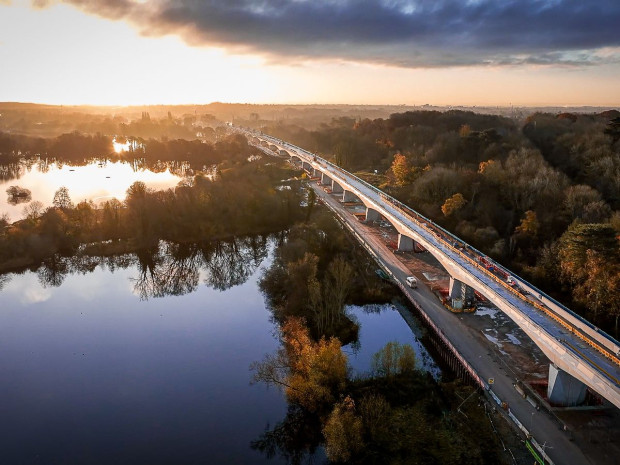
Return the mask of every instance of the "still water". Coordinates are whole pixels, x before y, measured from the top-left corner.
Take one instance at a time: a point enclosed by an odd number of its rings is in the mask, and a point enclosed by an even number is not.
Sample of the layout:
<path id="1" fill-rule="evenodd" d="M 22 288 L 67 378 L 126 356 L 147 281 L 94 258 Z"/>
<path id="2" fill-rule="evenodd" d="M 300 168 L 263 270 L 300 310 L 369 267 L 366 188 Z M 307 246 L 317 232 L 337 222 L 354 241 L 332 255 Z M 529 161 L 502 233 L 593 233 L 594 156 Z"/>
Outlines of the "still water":
<path id="1" fill-rule="evenodd" d="M 98 204 L 115 197 L 122 202 L 130 185 L 136 181 L 142 181 L 149 187 L 157 190 L 166 189 L 177 185 L 185 173 L 184 169 L 172 170 L 168 166 L 146 167 L 136 160 L 129 162 L 94 161 L 84 166 L 73 166 L 56 162 L 49 163 L 44 160 L 24 160 L 19 163 L 0 166 L 0 214 L 7 213 L 13 222 L 23 217 L 22 211 L 27 202 L 12 203 L 5 192 L 11 185 L 31 190 L 31 198 L 23 200 L 42 202 L 45 208 L 52 204 L 54 193 L 61 187 L 67 187 L 71 198 L 74 203 L 84 200 L 91 200 Z"/>
<path id="2" fill-rule="evenodd" d="M 0 440 L 1 462 L 13 464 L 227 464 L 284 463 L 281 457 L 265 458 L 249 444 L 285 416 L 287 407 L 283 394 L 276 389 L 250 384 L 249 364 L 278 349 L 276 330 L 257 285 L 263 267 L 269 266 L 274 248 L 272 241 L 257 242 L 251 239 L 196 255 L 167 249 L 153 258 L 129 256 L 96 267 L 73 263 L 65 264 L 65 273 L 58 276 L 46 269 L 0 277 Z M 371 355 L 392 339 L 415 344 L 415 337 L 392 305 L 349 308 L 361 325 L 359 346 L 345 348 L 354 369 L 361 374 L 369 369 Z M 316 461 L 322 463 L 323 455 L 319 449 Z"/>

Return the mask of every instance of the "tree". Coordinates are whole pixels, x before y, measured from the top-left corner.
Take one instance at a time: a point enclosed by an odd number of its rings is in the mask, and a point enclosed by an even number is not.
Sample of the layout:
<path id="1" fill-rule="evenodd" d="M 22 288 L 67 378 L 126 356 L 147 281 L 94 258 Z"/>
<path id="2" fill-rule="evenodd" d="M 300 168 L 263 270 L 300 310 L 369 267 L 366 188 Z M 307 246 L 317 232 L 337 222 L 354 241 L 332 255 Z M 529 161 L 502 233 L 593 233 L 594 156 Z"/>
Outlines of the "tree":
<path id="1" fill-rule="evenodd" d="M 308 194 L 307 201 L 307 212 L 305 222 L 308 223 L 309 221 L 317 199 L 314 189 L 310 188 L 307 189 Z"/>
<path id="2" fill-rule="evenodd" d="M 397 185 L 403 186 L 408 182 L 408 178 L 411 170 L 408 162 L 406 157 L 400 153 L 396 153 L 391 166 L 391 170 L 394 176 Z"/>
<path id="3" fill-rule="evenodd" d="M 614 228 L 609 224 L 574 224 L 563 234 L 559 241 L 559 253 L 560 277 L 563 282 L 573 284 L 573 298 L 584 305 L 592 311 L 596 320 L 601 310 L 607 308 L 611 314 L 617 315 L 618 311 L 617 306 L 620 299 L 620 288 L 617 284 L 620 271 L 620 251 Z"/>
<path id="4" fill-rule="evenodd" d="M 537 218 L 536 212 L 529 210 L 525 212 L 524 218 L 522 218 L 520 225 L 516 227 L 515 231 L 517 234 L 534 237 L 537 235 L 538 231 L 540 225 Z"/>
<path id="5" fill-rule="evenodd" d="M 350 460 L 353 455 L 363 449 L 364 445 L 362 437 L 363 427 L 361 418 L 355 414 L 355 404 L 352 398 L 347 396 L 335 406 L 328 418 L 323 428 L 326 444 L 326 453 L 329 460 L 333 462 L 346 462 Z"/>
<path id="6" fill-rule="evenodd" d="M 317 342 L 312 341 L 303 320 L 295 317 L 289 317 L 281 328 L 282 347 L 274 354 L 266 356 L 263 361 L 251 364 L 251 369 L 255 371 L 253 382 L 263 382 L 284 388 L 289 401 L 298 405 L 311 412 L 320 412 L 333 405 L 345 388 L 348 371 L 348 364 L 346 355 L 342 352 L 339 339 L 333 338 L 327 340 L 323 338 Z"/>
<path id="7" fill-rule="evenodd" d="M 57 208 L 65 210 L 73 208 L 73 205 L 70 198 L 68 189 L 65 186 L 61 187 L 55 192 L 53 200 L 53 205 Z"/>
<path id="8" fill-rule="evenodd" d="M 125 203 L 127 207 L 134 225 L 138 238 L 147 242 L 147 240 L 152 232 L 150 226 L 150 213 L 147 205 L 149 192 L 144 182 L 140 181 L 136 181 L 128 188 Z"/>
<path id="9" fill-rule="evenodd" d="M 385 377 L 389 378 L 401 374 L 410 373 L 415 370 L 416 359 L 414 350 L 409 344 L 401 344 L 395 340 L 387 343 L 380 351 L 374 354 L 371 364 L 372 372 L 377 376 Z"/>
<path id="10" fill-rule="evenodd" d="M 24 207 L 22 211 L 25 219 L 31 220 L 35 220 L 40 217 L 43 211 L 44 207 L 41 201 L 34 201 Z"/>
<path id="11" fill-rule="evenodd" d="M 573 219 L 582 217 L 584 208 L 587 205 L 593 202 L 597 202 L 601 200 L 601 196 L 599 192 L 589 186 L 580 184 L 568 187 L 565 191 L 565 206 L 571 218 Z"/>
<path id="12" fill-rule="evenodd" d="M 447 199 L 444 203 L 441 208 L 442 213 L 446 216 L 451 216 L 462 208 L 467 202 L 467 201 L 461 193 L 456 193 Z"/>
<path id="13" fill-rule="evenodd" d="M 9 197 L 7 202 L 12 205 L 16 205 L 20 203 L 26 203 L 32 201 L 31 191 L 28 189 L 22 188 L 18 186 L 10 186 L 6 191 Z"/>
<path id="14" fill-rule="evenodd" d="M 354 271 L 351 265 L 343 257 L 336 257 L 329 265 L 323 287 L 324 291 L 323 304 L 324 313 L 323 317 L 328 328 L 332 328 L 335 323 L 339 321 L 343 313 L 346 300 L 350 293 L 352 287 Z"/>
<path id="15" fill-rule="evenodd" d="M 465 124 L 460 127 L 459 132 L 460 137 L 468 137 L 471 133 L 471 127 L 467 124 Z"/>
<path id="16" fill-rule="evenodd" d="M 588 306 L 593 311 L 595 316 L 600 314 L 601 311 L 606 311 L 608 315 L 614 318 L 615 324 L 615 335 L 618 336 L 618 321 L 620 317 L 620 264 L 612 258 L 604 256 L 590 249 L 585 252 L 587 257 L 585 266 L 587 270 L 586 279 L 575 287 L 574 292 L 574 297 L 581 303 Z"/>

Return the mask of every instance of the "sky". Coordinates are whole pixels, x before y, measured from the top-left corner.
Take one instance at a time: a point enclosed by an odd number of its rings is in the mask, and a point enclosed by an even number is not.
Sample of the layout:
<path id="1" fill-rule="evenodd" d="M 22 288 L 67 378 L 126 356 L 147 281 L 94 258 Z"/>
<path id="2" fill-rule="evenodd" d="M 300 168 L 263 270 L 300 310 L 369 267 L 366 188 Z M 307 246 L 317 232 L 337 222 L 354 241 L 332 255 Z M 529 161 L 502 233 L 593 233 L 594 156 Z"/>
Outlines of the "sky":
<path id="1" fill-rule="evenodd" d="M 112 105 L 169 104 L 224 102 L 279 103 L 536 106 L 557 105 L 620 106 L 620 0 L 0 0 L 0 100 L 72 105 L 83 104 Z"/>

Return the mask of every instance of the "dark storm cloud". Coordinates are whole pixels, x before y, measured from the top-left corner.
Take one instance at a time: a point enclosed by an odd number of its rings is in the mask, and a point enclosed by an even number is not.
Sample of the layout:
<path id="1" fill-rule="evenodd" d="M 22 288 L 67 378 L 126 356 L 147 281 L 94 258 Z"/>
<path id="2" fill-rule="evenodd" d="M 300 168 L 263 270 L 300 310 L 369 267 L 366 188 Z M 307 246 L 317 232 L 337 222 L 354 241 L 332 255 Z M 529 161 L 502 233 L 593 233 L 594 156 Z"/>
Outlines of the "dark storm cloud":
<path id="1" fill-rule="evenodd" d="M 143 2 L 128 0 L 63 0 L 91 13 L 113 19 L 122 19 L 134 24 L 146 35 L 178 34 L 192 45 L 221 45 L 242 51 L 257 52 L 271 57 L 273 61 L 289 61 L 305 58 L 336 58 L 412 67 L 461 66 L 483 64 L 540 64 L 591 65 L 617 60 L 619 54 L 595 51 L 620 46 L 620 0 L 295 0 L 156 0 Z M 55 0 L 34 0 L 39 6 Z"/>

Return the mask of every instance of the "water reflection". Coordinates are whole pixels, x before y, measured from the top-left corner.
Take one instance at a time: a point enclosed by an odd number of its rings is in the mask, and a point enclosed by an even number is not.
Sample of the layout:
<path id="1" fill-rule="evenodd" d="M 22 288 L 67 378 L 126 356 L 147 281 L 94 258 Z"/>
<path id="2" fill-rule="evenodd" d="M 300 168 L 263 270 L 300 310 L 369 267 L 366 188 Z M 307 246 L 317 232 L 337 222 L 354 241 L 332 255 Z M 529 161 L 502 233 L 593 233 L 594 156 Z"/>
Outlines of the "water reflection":
<path id="1" fill-rule="evenodd" d="M 0 275 L 0 292 L 9 281 L 10 283 L 11 277 L 10 275 L 9 275 Z"/>
<path id="2" fill-rule="evenodd" d="M 266 430 L 261 436 L 251 442 L 251 448 L 260 452 L 268 459 L 279 457 L 285 460 L 286 464 L 296 465 L 319 462 L 318 458 L 325 456 L 320 448 L 323 441 L 321 430 L 321 422 L 318 416 L 311 414 L 295 405 L 289 405 L 286 416 L 271 429 Z"/>
<path id="3" fill-rule="evenodd" d="M 208 273 L 201 250 L 207 246 L 176 246 L 163 243 L 160 248 L 138 256 L 55 258 L 36 274 L 31 272 L 0 276 L 0 373 L 1 411 L 4 428 L 0 428 L 1 463 L 56 464 L 99 464 L 282 463 L 278 458 L 269 461 L 250 448 L 250 442 L 287 412 L 280 392 L 250 385 L 248 367 L 258 353 L 275 350 L 277 342 L 273 337 L 273 327 L 256 284 L 257 272 L 242 286 L 223 292 L 201 285 L 191 294 L 140 301 L 131 283 L 143 274 L 138 260 L 151 261 L 159 290 L 174 288 L 161 283 L 164 268 L 181 276 L 185 275 L 173 266 L 198 267 L 201 281 Z M 241 239 L 235 242 L 242 256 L 252 257 L 251 240 Z M 220 250 L 234 249 L 229 243 Z M 42 290 L 39 279 L 49 286 Z M 265 243 L 265 238 L 257 238 L 257 244 Z M 252 260 L 247 266 L 256 269 Z"/>
<path id="4" fill-rule="evenodd" d="M 203 260 L 197 251 L 198 247 L 194 244 L 190 245 L 164 244 L 163 247 L 159 247 L 155 250 L 142 250 L 137 253 L 139 276 L 132 279 L 134 286 L 134 292 L 140 296 L 141 300 L 146 300 L 152 297 L 156 298 L 171 295 L 179 296 L 195 291 L 199 283 L 200 269 L 203 265 Z"/>
<path id="5" fill-rule="evenodd" d="M 98 266 L 111 271 L 137 266 L 137 275 L 130 278 L 134 292 L 142 300 L 167 296 L 179 296 L 194 292 L 201 282 L 214 289 L 222 291 L 245 283 L 268 255 L 269 236 L 252 236 L 221 241 L 199 243 L 179 244 L 161 241 L 156 247 L 140 250 L 134 254 L 119 255 L 108 257 L 100 257 L 84 254 L 84 247 L 76 256 L 66 257 L 57 254 L 43 263 L 36 272 L 39 282 L 44 288 L 60 286 L 68 275 L 92 273 Z M 11 278 L 5 274 L 0 281 L 0 291 L 4 281 Z"/>
<path id="6" fill-rule="evenodd" d="M 14 163 L 0 166 L 0 192 L 6 191 L 11 185 L 30 190 L 32 194 L 28 201 L 33 200 L 42 202 L 45 207 L 51 206 L 55 192 L 61 187 L 67 187 L 71 198 L 76 201 L 92 200 L 96 203 L 115 198 L 123 200 L 130 185 L 136 181 L 143 181 L 148 187 L 158 190 L 174 187 L 187 176 L 193 176 L 194 172 L 187 162 L 162 162 L 148 163 L 144 158 L 124 162 L 120 161 L 113 162 L 105 159 L 89 159 L 80 164 L 73 162 L 69 165 L 62 162 L 48 159 L 29 159 Z M 13 202 L 5 197 L 0 199 L 0 213 L 7 213 L 13 222 L 21 218 L 21 206 L 15 205 L 23 201 Z"/>
<path id="7" fill-rule="evenodd" d="M 14 206 L 23 203 L 29 203 L 32 199 L 32 195 L 30 190 L 21 188 L 18 186 L 12 186 L 5 190 L 8 196 L 7 203 Z"/>
<path id="8" fill-rule="evenodd" d="M 25 164 L 19 163 L 10 163 L 8 164 L 0 164 L 0 182 L 6 182 L 18 179 L 26 173 L 27 167 Z"/>

